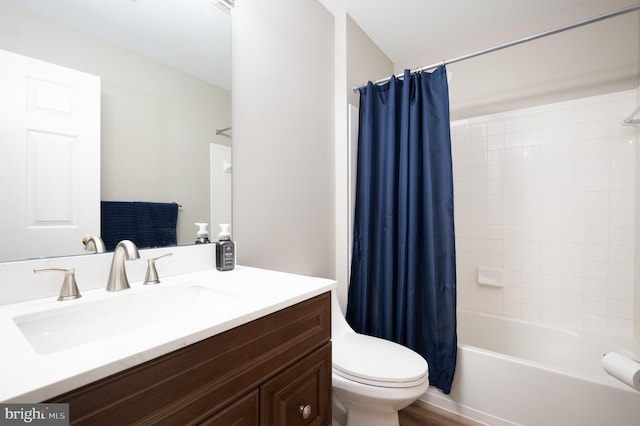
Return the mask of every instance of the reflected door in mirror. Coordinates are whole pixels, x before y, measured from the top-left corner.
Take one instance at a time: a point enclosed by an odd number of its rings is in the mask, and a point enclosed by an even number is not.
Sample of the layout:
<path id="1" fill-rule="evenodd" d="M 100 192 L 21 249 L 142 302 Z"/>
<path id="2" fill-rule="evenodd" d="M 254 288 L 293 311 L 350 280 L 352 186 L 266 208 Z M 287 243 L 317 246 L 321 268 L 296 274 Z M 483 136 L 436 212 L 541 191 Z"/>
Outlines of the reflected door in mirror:
<path id="1" fill-rule="evenodd" d="M 6 51 L 0 50 L 0 163 L 2 218 L 0 222 L 0 233 L 6 244 L 0 245 L 0 260 L 53 256 L 57 253 L 78 254 L 83 253 L 82 236 L 100 233 L 99 205 L 100 189 L 100 81 L 98 77 Z"/>

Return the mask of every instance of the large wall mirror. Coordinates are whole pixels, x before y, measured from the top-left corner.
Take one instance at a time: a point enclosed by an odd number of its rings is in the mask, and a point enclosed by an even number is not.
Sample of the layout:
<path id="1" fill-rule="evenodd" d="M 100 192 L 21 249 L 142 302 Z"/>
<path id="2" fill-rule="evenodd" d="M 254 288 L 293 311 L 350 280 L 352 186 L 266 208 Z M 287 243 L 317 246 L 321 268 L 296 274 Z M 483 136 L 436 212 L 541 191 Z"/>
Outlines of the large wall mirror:
<path id="1" fill-rule="evenodd" d="M 197 230 L 195 223 L 207 222 L 214 240 L 219 223 L 231 223 L 231 115 L 230 12 L 225 3 L 211 0 L 0 0 L 0 49 L 99 77 L 100 129 L 100 166 L 81 174 L 99 174 L 99 192 L 90 200 L 74 199 L 75 206 L 104 201 L 129 202 L 174 203 L 178 204 L 177 245 L 194 244 Z M 0 237 L 0 262 L 38 257 L 49 257 L 87 253 L 82 243 L 82 235 L 77 236 L 78 247 L 55 249 L 56 244 L 44 244 L 38 237 L 30 238 L 17 249 L 16 239 Z M 12 200 L 10 193 L 24 191 L 26 177 L 17 173 L 2 182 L 0 206 L 6 212 Z M 82 234 L 101 235 L 100 228 Z M 6 131 L 0 138 L 8 139 Z"/>

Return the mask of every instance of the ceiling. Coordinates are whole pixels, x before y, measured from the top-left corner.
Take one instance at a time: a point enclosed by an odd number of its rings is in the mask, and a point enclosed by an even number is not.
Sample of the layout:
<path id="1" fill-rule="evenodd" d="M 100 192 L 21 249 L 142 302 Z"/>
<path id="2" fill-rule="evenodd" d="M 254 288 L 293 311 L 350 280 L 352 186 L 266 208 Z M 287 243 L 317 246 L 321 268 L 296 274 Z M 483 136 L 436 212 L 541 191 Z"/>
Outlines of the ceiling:
<path id="1" fill-rule="evenodd" d="M 7 0 L 10 2 L 92 35 L 188 73 L 217 86 L 231 90 L 230 15 L 219 7 L 216 0 Z"/>
<path id="2" fill-rule="evenodd" d="M 216 0 L 8 0 L 7 1 L 43 14 L 53 19 L 181 70 L 223 88 L 231 89 L 230 17 L 216 5 Z M 574 5 L 601 3 L 606 6 L 607 0 L 398 0 L 391 2 L 364 0 L 319 0 L 330 12 L 346 11 L 349 15 L 394 64 L 475 38 L 529 21 L 550 16 Z"/>
<path id="3" fill-rule="evenodd" d="M 390 2 L 363 0 L 318 0 L 332 13 L 346 11 L 349 15 L 393 63 L 402 61 L 474 38 L 528 21 L 550 15 L 578 3 L 589 3 L 582 0 L 416 0 L 398 0 Z"/>

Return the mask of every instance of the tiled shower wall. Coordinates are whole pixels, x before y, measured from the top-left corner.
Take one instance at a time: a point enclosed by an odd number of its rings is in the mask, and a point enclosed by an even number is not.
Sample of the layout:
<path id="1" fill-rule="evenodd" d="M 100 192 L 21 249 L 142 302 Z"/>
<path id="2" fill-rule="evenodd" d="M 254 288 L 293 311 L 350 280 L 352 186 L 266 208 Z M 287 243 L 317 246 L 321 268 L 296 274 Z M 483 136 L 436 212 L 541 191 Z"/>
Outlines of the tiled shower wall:
<path id="1" fill-rule="evenodd" d="M 636 107 L 636 90 L 631 90 L 452 122 L 451 126 L 454 175 L 456 240 L 458 273 L 458 304 L 461 308 L 567 327 L 629 337 L 633 335 L 634 311 L 634 290 L 636 155 L 638 130 L 620 124 Z M 479 265 L 503 270 L 502 288 L 479 286 L 476 281 L 476 269 Z"/>

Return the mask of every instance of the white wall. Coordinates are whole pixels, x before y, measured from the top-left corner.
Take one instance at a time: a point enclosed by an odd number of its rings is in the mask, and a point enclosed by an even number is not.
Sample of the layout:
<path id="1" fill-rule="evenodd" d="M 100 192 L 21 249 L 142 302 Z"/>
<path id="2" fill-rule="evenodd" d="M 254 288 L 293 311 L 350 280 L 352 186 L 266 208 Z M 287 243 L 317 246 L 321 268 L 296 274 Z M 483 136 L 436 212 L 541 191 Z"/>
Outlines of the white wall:
<path id="1" fill-rule="evenodd" d="M 277 0 L 268 2 L 237 0 L 232 15 L 233 120 L 233 174 L 233 211 L 234 237 L 238 244 L 238 262 L 242 264 L 324 277 L 333 277 L 335 273 L 334 196 L 335 183 L 334 166 L 334 28 L 333 17 L 315 0 Z"/>
<path id="2" fill-rule="evenodd" d="M 34 14 L 5 1 L 0 1 L 0 48 L 100 76 L 102 84 L 101 90 L 102 200 L 133 201 L 180 202 L 184 207 L 179 214 L 178 239 L 179 244 L 192 244 L 195 238 L 194 222 L 209 222 L 209 142 L 228 143 L 226 138 L 215 136 L 215 129 L 229 127 L 231 120 L 231 96 L 229 92 L 116 46 L 101 41 Z"/>
<path id="3" fill-rule="evenodd" d="M 619 124 L 635 107 L 635 90 L 630 90 L 452 122 L 452 148 L 454 156 L 455 219 L 458 274 L 458 307 L 573 328 L 629 337 L 633 335 L 634 307 L 634 239 L 635 213 L 636 147 L 638 140 L 636 129 Z M 504 269 L 503 288 L 480 287 L 476 282 L 476 269 L 479 265 Z"/>

